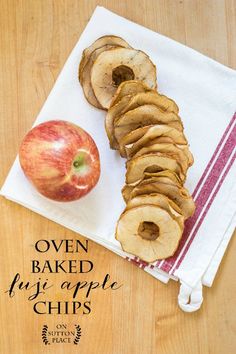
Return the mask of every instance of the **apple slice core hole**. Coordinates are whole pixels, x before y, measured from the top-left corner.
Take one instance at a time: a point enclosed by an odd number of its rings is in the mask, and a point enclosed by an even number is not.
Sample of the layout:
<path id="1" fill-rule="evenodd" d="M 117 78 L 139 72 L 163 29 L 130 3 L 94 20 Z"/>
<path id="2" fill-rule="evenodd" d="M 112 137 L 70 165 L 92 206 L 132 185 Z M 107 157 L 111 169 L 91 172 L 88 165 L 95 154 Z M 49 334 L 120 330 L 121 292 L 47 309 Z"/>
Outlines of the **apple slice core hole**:
<path id="1" fill-rule="evenodd" d="M 124 81 L 133 80 L 134 80 L 135 76 L 133 70 L 129 67 L 125 65 L 121 65 L 113 69 L 112 74 L 112 81 L 114 86 L 117 87 Z"/>
<path id="2" fill-rule="evenodd" d="M 152 222 L 143 221 L 145 222 L 140 223 L 138 230 L 138 235 L 142 237 L 142 238 L 146 240 L 153 241 L 157 239 L 159 235 L 159 226 Z"/>

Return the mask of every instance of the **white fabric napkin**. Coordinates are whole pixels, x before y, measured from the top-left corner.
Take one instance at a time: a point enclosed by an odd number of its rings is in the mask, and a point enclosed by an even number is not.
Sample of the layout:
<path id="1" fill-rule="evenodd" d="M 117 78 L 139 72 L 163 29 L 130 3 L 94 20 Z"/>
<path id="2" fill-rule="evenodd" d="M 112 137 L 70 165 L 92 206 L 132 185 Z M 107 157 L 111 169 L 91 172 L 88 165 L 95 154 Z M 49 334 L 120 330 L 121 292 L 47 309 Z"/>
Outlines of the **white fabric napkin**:
<path id="1" fill-rule="evenodd" d="M 235 226 L 235 211 L 236 201 L 235 184 L 236 170 L 234 161 L 235 155 L 235 122 L 236 88 L 236 72 L 181 44 L 129 21 L 101 7 L 97 7 L 89 22 L 67 61 L 34 124 L 53 119 L 67 120 L 79 125 L 90 133 L 94 139 L 100 152 L 101 162 L 101 175 L 98 185 L 87 196 L 76 202 L 62 203 L 51 201 L 41 196 L 30 184 L 22 172 L 17 157 L 1 190 L 2 195 L 68 228 L 85 236 L 133 262 L 161 281 L 166 282 L 171 278 L 182 282 L 178 300 L 181 308 L 186 311 L 193 311 L 199 308 L 202 302 L 201 283 L 211 286 L 218 268 Z M 113 238 L 116 222 L 125 206 L 121 193 L 125 178 L 125 160 L 119 157 L 117 152 L 110 150 L 104 127 L 105 112 L 97 109 L 87 103 L 77 78 L 78 67 L 83 49 L 99 37 L 108 34 L 114 34 L 122 37 L 133 47 L 145 51 L 157 66 L 157 78 L 159 91 L 175 100 L 180 108 L 180 113 L 195 161 L 188 173 L 186 186 L 194 195 L 197 202 L 197 212 L 194 220 L 190 220 L 187 229 L 193 233 L 185 233 L 177 255 L 171 259 L 148 266 L 134 257 L 122 251 L 120 244 Z"/>

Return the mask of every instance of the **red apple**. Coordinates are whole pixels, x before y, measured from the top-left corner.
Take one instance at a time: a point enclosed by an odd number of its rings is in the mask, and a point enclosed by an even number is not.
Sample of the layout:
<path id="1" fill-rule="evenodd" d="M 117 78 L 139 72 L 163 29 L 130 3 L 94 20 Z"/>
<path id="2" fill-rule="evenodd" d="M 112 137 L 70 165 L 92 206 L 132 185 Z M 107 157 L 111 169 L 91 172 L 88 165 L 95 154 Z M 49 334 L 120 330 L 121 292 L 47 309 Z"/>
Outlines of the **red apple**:
<path id="1" fill-rule="evenodd" d="M 19 153 L 19 158 L 22 169 L 27 177 L 41 194 L 50 199 L 63 202 L 76 200 L 87 194 L 97 183 L 100 175 L 100 166 L 99 153 L 96 144 L 90 135 L 81 128 L 69 122 L 58 120 L 52 120 L 38 125 L 28 132 L 23 141 Z"/>

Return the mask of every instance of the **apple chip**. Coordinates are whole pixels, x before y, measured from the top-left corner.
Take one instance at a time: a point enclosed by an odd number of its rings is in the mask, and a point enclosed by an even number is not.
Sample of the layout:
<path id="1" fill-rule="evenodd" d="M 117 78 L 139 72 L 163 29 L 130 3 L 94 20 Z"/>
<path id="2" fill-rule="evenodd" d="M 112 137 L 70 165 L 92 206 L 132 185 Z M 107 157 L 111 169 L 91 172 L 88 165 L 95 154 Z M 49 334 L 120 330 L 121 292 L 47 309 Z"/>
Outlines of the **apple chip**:
<path id="1" fill-rule="evenodd" d="M 144 177 L 140 183 L 140 185 L 143 185 L 158 182 L 172 185 L 181 189 L 183 187 L 183 183 L 182 182 L 176 174 L 171 171 L 168 171 L 168 174 L 164 175 L 158 175 L 158 173 L 144 173 Z M 163 172 L 165 171 L 160 171 Z"/>
<path id="2" fill-rule="evenodd" d="M 186 174 L 189 166 L 189 162 L 187 157 L 184 153 L 183 150 L 178 147 L 174 144 L 169 144 L 163 143 L 161 144 L 154 144 L 149 146 L 145 146 L 138 151 L 133 157 L 136 157 L 150 153 L 160 152 L 165 154 L 170 157 L 174 158 L 180 165 L 184 174 Z"/>
<path id="3" fill-rule="evenodd" d="M 132 190 L 133 192 L 134 186 L 130 185 L 124 185 L 124 186 L 121 191 L 122 193 L 123 198 L 126 203 L 130 200 L 130 197 Z"/>
<path id="4" fill-rule="evenodd" d="M 138 93 L 150 91 L 151 89 L 141 81 L 135 80 L 128 80 L 130 81 L 125 81 L 120 84 L 117 89 L 115 93 L 111 102 L 110 107 L 114 106 L 119 101 L 125 96 L 128 95 L 134 95 Z"/>
<path id="5" fill-rule="evenodd" d="M 143 180 L 151 179 L 157 178 L 166 183 L 174 184 L 181 187 L 182 186 L 182 182 L 179 177 L 175 172 L 168 170 L 162 170 L 164 171 L 154 172 L 144 172 L 144 176 Z"/>
<path id="6" fill-rule="evenodd" d="M 166 124 L 180 131 L 183 131 L 183 126 L 181 121 L 179 117 L 176 113 L 172 112 L 164 112 L 158 107 L 154 105 L 143 105 L 127 112 L 120 117 L 115 120 L 114 127 L 114 132 L 116 140 L 119 142 L 123 136 L 127 135 L 131 131 L 143 126 L 158 124 Z"/>
<path id="7" fill-rule="evenodd" d="M 155 105 L 160 108 L 164 111 L 177 113 L 178 115 L 179 109 L 175 102 L 171 99 L 166 96 L 161 94 L 154 90 L 150 90 L 152 91 L 138 93 L 132 97 L 129 104 L 126 108 L 122 113 L 124 113 L 140 106 L 148 104 Z"/>
<path id="8" fill-rule="evenodd" d="M 179 187 L 175 185 L 161 182 L 145 183 L 148 181 L 142 181 L 136 186 L 132 188 L 134 189 L 128 188 L 130 189 L 125 191 L 125 186 L 123 189 L 122 193 L 127 199 L 127 195 L 131 199 L 138 195 L 154 193 L 158 193 L 163 194 L 174 201 L 180 208 L 183 215 L 186 219 L 193 215 L 195 208 L 195 204 L 191 196 L 187 190 L 183 187 Z M 131 185 L 127 187 L 132 187 Z"/>
<path id="9" fill-rule="evenodd" d="M 154 193 L 152 194 L 142 195 L 135 197 L 127 202 L 126 210 L 142 205 L 149 204 L 158 206 L 167 211 L 179 224 L 182 230 L 183 230 L 184 224 L 184 218 L 179 207 L 170 199 L 164 195 L 162 194 Z"/>
<path id="10" fill-rule="evenodd" d="M 89 57 L 86 64 L 85 64 L 83 69 L 81 73 L 81 83 L 85 97 L 89 103 L 98 108 L 103 109 L 103 108 L 98 101 L 95 96 L 91 84 L 91 69 L 95 61 L 99 54 L 109 49 L 114 48 L 114 46 L 109 45 L 105 45 L 101 47 L 94 50 Z"/>
<path id="11" fill-rule="evenodd" d="M 80 62 L 79 69 L 79 80 L 82 84 L 82 75 L 81 75 L 84 68 L 87 63 L 92 52 L 97 49 L 107 45 L 118 46 L 122 47 L 131 48 L 129 44 L 123 39 L 120 37 L 113 35 L 105 35 L 107 36 L 100 37 L 87 48 L 83 51 L 82 58 Z"/>
<path id="12" fill-rule="evenodd" d="M 158 206 L 146 204 L 124 211 L 121 215 L 116 228 L 116 238 L 121 244 L 123 250 L 134 255 L 147 262 L 153 262 L 159 259 L 164 259 L 173 255 L 178 247 L 179 241 L 182 235 L 182 231 L 180 226 L 176 220 L 165 210 Z"/>
<path id="13" fill-rule="evenodd" d="M 182 145 L 176 144 L 177 147 L 180 148 L 187 157 L 188 158 L 188 162 L 189 166 L 192 166 L 194 162 L 194 159 L 192 154 L 190 150 L 189 151 L 189 146 L 187 145 Z"/>
<path id="14" fill-rule="evenodd" d="M 118 149 L 119 147 L 119 145 L 115 138 L 114 133 L 114 121 L 118 115 L 119 116 L 128 104 L 132 96 L 128 95 L 126 96 L 124 96 L 119 102 L 109 109 L 107 114 L 105 118 L 105 127 L 108 138 L 110 143 L 110 147 L 113 149 Z"/>
<path id="15" fill-rule="evenodd" d="M 156 88 L 156 70 L 155 66 L 147 55 L 142 51 L 129 48 L 116 48 L 105 51 L 98 56 L 91 70 L 91 82 L 96 98 L 104 109 L 109 109 L 112 99 L 112 98 L 121 82 L 135 79 L 142 81 L 151 88 Z"/>
<path id="16" fill-rule="evenodd" d="M 175 172 L 168 170 L 162 170 L 164 171 L 156 172 L 144 172 L 144 175 L 142 181 L 141 180 L 137 186 L 139 186 L 141 191 L 142 192 L 142 188 L 140 187 L 147 185 L 158 182 L 168 184 L 176 186 L 174 187 L 182 188 L 182 182 L 179 177 Z M 126 184 L 122 189 L 122 194 L 124 199 L 126 203 L 130 200 L 131 196 L 131 193 L 136 185 Z M 149 193 L 155 193 L 155 190 L 154 190 Z M 141 193 L 141 194 L 145 194 L 145 193 Z"/>
<path id="17" fill-rule="evenodd" d="M 187 141 L 185 137 L 183 132 L 181 132 L 174 128 L 167 125 L 160 125 L 156 124 L 151 126 L 146 127 L 147 130 L 141 138 L 133 140 L 137 130 L 131 132 L 121 139 L 120 146 L 120 151 L 122 156 L 131 156 L 133 155 L 144 146 L 152 140 L 159 137 L 167 137 L 173 140 L 175 144 L 187 145 Z M 137 128 L 140 129 L 142 128 Z"/>
<path id="18" fill-rule="evenodd" d="M 178 148 L 181 149 L 187 158 L 188 162 L 189 167 L 190 166 L 192 165 L 194 161 L 193 156 L 189 149 L 189 146 L 184 144 L 185 145 L 176 144 L 172 138 L 162 136 L 164 137 L 160 137 L 152 139 L 147 142 L 144 147 L 148 147 L 153 145 L 156 144 L 169 143 L 174 145 Z"/>
<path id="19" fill-rule="evenodd" d="M 133 144 L 138 141 L 148 132 L 151 127 L 154 127 L 154 125 L 150 125 L 148 126 L 144 126 L 136 129 L 132 131 L 126 135 L 120 140 L 119 145 L 119 150 L 120 154 L 122 157 L 126 157 L 128 156 L 126 153 L 126 144 Z"/>
<path id="20" fill-rule="evenodd" d="M 136 184 L 142 180 L 144 175 L 144 171 L 151 172 L 155 172 L 168 169 L 173 171 L 179 175 L 181 180 L 183 181 L 185 180 L 185 176 L 181 171 L 180 165 L 178 163 L 175 159 L 168 157 L 163 154 L 159 153 L 151 153 L 139 156 L 128 161 L 126 165 L 127 169 L 126 176 L 126 184 Z"/>

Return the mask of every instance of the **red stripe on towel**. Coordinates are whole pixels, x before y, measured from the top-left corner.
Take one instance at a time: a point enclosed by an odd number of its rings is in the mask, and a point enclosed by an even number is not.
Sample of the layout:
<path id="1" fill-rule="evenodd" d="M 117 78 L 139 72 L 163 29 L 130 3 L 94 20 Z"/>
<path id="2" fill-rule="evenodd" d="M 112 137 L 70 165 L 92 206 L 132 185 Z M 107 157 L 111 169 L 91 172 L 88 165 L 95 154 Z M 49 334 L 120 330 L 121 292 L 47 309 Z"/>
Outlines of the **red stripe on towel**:
<path id="1" fill-rule="evenodd" d="M 234 154 L 231 159 L 218 185 L 208 203 L 199 221 L 198 222 L 196 227 L 193 233 L 191 238 L 188 243 L 185 250 L 175 266 L 171 271 L 171 275 L 174 271 L 174 270 L 178 269 L 184 258 L 194 238 L 204 219 L 208 211 L 216 196 L 216 195 L 220 188 L 223 182 L 235 160 L 236 156 L 236 154 Z"/>
<path id="2" fill-rule="evenodd" d="M 160 265 L 160 269 L 166 272 L 173 272 L 172 268 L 176 262 L 176 261 L 180 255 L 180 257 L 177 263 L 174 268 L 174 270 L 179 267 L 190 246 L 210 207 L 214 200 L 216 195 L 220 188 L 229 170 L 232 165 L 235 158 L 235 154 L 232 158 L 225 172 L 219 181 L 220 176 L 232 153 L 235 147 L 236 143 L 236 128 L 235 124 L 215 162 L 211 168 L 208 165 L 201 178 L 197 186 L 194 191 L 193 195 L 195 196 L 197 194 L 199 186 L 201 185 L 200 181 L 204 179 L 207 174 L 206 170 L 210 171 L 201 188 L 200 192 L 195 200 L 196 204 L 196 210 L 193 216 L 186 221 L 185 225 L 185 229 L 182 237 L 177 251 L 174 256 L 167 259 Z M 213 189 L 218 182 L 218 185 L 211 198 L 210 195 Z M 220 145 L 218 145 L 213 155 L 215 157 L 219 149 Z M 204 213 L 201 217 L 200 215 L 204 208 L 207 203 Z M 229 127 L 228 127 L 223 137 L 226 137 Z M 195 226 L 196 224 L 196 228 L 190 237 L 190 234 Z M 233 118 L 233 123 L 236 118 L 236 113 Z M 182 249 L 186 247 L 183 253 L 181 255 Z M 229 125 L 232 128 L 232 120 Z M 211 162 L 215 159 L 212 157 Z"/>
<path id="3" fill-rule="evenodd" d="M 233 125 L 235 121 L 236 117 L 236 113 L 235 113 L 230 122 L 224 133 L 211 158 L 208 164 L 195 189 L 192 195 L 193 199 L 200 188 L 204 179 L 206 176 L 211 167 L 216 156 L 224 142 L 225 139 L 229 131 Z"/>

